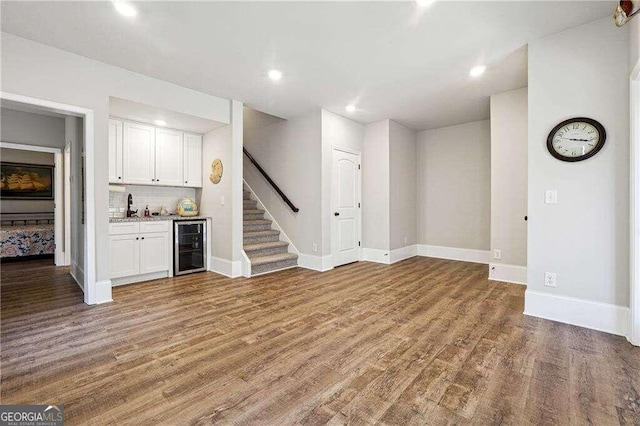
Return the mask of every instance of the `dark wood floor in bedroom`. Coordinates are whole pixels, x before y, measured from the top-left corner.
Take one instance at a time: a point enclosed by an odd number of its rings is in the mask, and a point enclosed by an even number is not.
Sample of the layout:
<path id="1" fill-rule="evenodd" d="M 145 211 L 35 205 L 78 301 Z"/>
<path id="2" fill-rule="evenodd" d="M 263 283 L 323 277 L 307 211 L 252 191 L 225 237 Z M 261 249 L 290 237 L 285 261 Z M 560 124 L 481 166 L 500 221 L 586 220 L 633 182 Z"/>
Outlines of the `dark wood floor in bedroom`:
<path id="1" fill-rule="evenodd" d="M 251 279 L 228 279 L 210 272 L 114 288 L 114 303 L 89 308 L 83 304 L 81 291 L 68 275 L 69 270 L 36 263 L 32 269 L 23 264 L 3 264 L 1 279 L 1 403 L 64 404 L 67 424 L 175 424 L 198 423 L 285 424 L 520 424 L 640 424 L 640 351 L 619 337 L 522 315 L 524 287 L 488 281 L 486 265 L 416 257 L 390 266 L 361 262 L 322 273 L 297 268 Z"/>

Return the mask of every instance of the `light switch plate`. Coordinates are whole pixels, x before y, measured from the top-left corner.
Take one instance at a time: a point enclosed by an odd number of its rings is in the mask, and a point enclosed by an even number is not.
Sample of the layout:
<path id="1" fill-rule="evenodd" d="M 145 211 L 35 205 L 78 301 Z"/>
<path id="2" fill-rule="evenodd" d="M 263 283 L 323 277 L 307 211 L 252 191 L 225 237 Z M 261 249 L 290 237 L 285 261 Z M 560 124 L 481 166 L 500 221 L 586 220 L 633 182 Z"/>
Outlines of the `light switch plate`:
<path id="1" fill-rule="evenodd" d="M 220 199 L 220 205 L 223 206 L 225 205 L 225 200 L 224 196 L 221 196 Z"/>
<path id="2" fill-rule="evenodd" d="M 499 260 L 501 259 L 501 250 L 499 249 L 494 249 L 493 254 L 494 259 Z"/>
<path id="3" fill-rule="evenodd" d="M 545 191 L 545 204 L 555 204 L 559 201 L 558 200 L 557 190 L 549 190 Z"/>

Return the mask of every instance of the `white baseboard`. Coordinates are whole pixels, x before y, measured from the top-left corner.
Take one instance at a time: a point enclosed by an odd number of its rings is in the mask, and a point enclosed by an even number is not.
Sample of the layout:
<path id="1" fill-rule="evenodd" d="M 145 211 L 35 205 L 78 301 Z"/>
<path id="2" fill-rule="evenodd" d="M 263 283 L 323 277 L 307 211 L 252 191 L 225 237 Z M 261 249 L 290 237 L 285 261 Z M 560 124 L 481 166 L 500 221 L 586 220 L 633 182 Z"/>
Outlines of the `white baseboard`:
<path id="1" fill-rule="evenodd" d="M 83 292 L 84 292 L 84 276 L 83 269 L 74 261 L 73 260 L 71 265 L 70 272 L 70 273 L 72 277 L 76 282 Z"/>
<path id="2" fill-rule="evenodd" d="M 486 250 L 468 249 L 429 245 L 421 244 L 417 244 L 417 255 L 422 256 L 461 261 L 476 263 L 489 264 L 490 262 L 490 251 Z"/>
<path id="3" fill-rule="evenodd" d="M 525 307 L 524 314 L 605 332 L 622 336 L 627 336 L 629 327 L 629 308 L 622 306 L 605 303 L 597 302 L 530 290 L 525 291 Z"/>
<path id="4" fill-rule="evenodd" d="M 161 272 L 156 272 L 136 275 L 124 277 L 114 278 L 110 279 L 110 285 L 113 287 L 148 281 L 170 277 L 169 271 L 159 271 Z"/>
<path id="5" fill-rule="evenodd" d="M 319 256 L 311 255 L 300 253 L 298 256 L 298 266 L 304 268 L 313 270 L 323 272 L 333 269 L 332 257 L 331 255 L 323 256 Z"/>
<path id="6" fill-rule="evenodd" d="M 210 270 L 230 278 L 236 278 L 242 276 L 242 261 L 232 261 L 225 259 L 212 256 L 210 258 Z"/>
<path id="7" fill-rule="evenodd" d="M 96 281 L 96 304 L 100 304 L 112 302 L 112 284 L 111 280 L 107 279 L 108 280 Z"/>
<path id="8" fill-rule="evenodd" d="M 414 257 L 417 255 L 417 245 L 413 244 L 415 245 L 411 245 L 392 250 L 391 251 L 389 256 L 391 264 L 395 263 L 399 261 Z"/>
<path id="9" fill-rule="evenodd" d="M 362 261 L 368 261 L 377 263 L 390 264 L 413 257 L 417 255 L 417 245 L 410 245 L 389 251 L 377 249 L 365 248 L 362 249 Z"/>
<path id="10" fill-rule="evenodd" d="M 387 264 L 391 264 L 390 252 L 385 250 L 366 248 L 362 248 L 362 260 L 371 262 Z"/>
<path id="11" fill-rule="evenodd" d="M 527 285 L 527 268 L 523 266 L 511 265 L 507 264 L 489 263 L 489 280 Z"/>

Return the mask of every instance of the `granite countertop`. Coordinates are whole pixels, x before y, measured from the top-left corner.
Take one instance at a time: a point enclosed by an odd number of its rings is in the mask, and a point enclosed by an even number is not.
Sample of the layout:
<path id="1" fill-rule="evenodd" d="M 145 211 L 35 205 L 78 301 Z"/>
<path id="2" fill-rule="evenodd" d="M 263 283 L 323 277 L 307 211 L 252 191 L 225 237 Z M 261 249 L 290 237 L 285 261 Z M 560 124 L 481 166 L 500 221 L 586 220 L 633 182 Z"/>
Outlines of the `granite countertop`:
<path id="1" fill-rule="evenodd" d="M 167 216 L 161 216 L 139 217 L 113 217 L 109 218 L 109 223 L 135 222 L 157 221 L 194 220 L 210 219 L 210 216 L 198 216 L 184 217 L 177 215 L 171 215 Z"/>

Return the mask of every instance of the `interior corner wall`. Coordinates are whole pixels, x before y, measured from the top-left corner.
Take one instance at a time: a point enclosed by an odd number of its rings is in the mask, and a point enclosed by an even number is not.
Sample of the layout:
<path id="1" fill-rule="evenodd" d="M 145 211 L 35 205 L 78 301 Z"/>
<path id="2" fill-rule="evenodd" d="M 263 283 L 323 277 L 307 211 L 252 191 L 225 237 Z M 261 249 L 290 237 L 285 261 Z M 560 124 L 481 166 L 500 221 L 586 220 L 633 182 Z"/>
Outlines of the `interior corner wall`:
<path id="1" fill-rule="evenodd" d="M 523 219 L 527 214 L 527 156 L 528 144 L 527 87 L 494 95 L 490 97 L 491 125 L 491 220 L 490 228 L 491 236 L 491 250 L 501 250 L 501 259 L 492 259 L 492 263 L 519 266 L 527 266 L 527 222 Z"/>
<path id="2" fill-rule="evenodd" d="M 203 186 L 201 191 L 200 208 L 201 215 L 212 217 L 211 232 L 212 237 L 210 257 L 225 260 L 231 262 L 233 258 L 233 240 L 232 223 L 233 213 L 232 202 L 233 194 L 232 190 L 233 170 L 230 166 L 232 165 L 232 125 L 227 125 L 213 130 L 203 135 L 203 153 L 202 157 L 203 167 Z M 222 178 L 218 184 L 213 184 L 209 179 L 212 161 L 217 158 L 221 160 L 224 168 Z M 224 196 L 224 204 L 221 203 Z"/>
<path id="3" fill-rule="evenodd" d="M 273 122 L 253 129 L 250 116 L 245 121 L 244 146 L 299 210 L 298 214 L 294 213 L 248 159 L 244 158 L 243 173 L 244 178 L 301 254 L 316 256 L 323 252 L 322 220 L 322 137 L 321 112 L 319 110 L 305 116 Z M 313 251 L 313 244 L 317 244 L 318 252 Z"/>
<path id="4" fill-rule="evenodd" d="M 528 258 L 528 290 L 550 295 L 562 296 L 626 307 L 629 303 L 629 110 L 628 35 L 625 28 L 616 28 L 609 16 L 602 19 L 531 42 L 528 51 L 529 98 L 528 103 L 529 126 L 528 131 L 528 209 L 529 213 Z M 572 163 L 558 161 L 547 152 L 546 138 L 555 124 L 572 117 L 590 117 L 600 122 L 607 131 L 606 144 L 598 154 L 588 160 Z M 558 204 L 544 204 L 544 190 L 558 190 Z M 557 287 L 545 287 L 544 272 L 556 272 Z"/>
<path id="5" fill-rule="evenodd" d="M 418 244 L 463 249 L 490 250 L 490 162 L 491 140 L 489 120 L 475 122 L 419 132 L 417 136 L 417 178 Z"/>
<path id="6" fill-rule="evenodd" d="M 349 151 L 360 153 L 362 162 L 364 130 L 363 125 L 347 118 L 338 115 L 325 110 L 321 110 L 322 144 L 322 247 L 321 252 L 322 256 L 327 256 L 332 254 L 332 241 L 331 226 L 333 218 L 332 195 L 332 188 L 333 148 L 343 148 Z"/>
<path id="7" fill-rule="evenodd" d="M 416 245 L 417 240 L 417 203 L 416 199 L 417 185 L 416 136 L 416 132 L 390 120 L 389 125 L 389 213 L 390 220 L 389 227 L 389 249 L 393 250 L 408 246 Z"/>
<path id="8" fill-rule="evenodd" d="M 363 142 L 362 171 L 362 241 L 364 249 L 382 250 L 386 251 L 390 250 L 390 174 L 389 151 L 390 119 L 364 125 Z"/>
<path id="9" fill-rule="evenodd" d="M 87 188 L 94 193 L 95 228 L 96 281 L 109 282 L 109 246 L 108 233 L 104 231 L 108 224 L 108 166 L 107 162 L 108 138 L 109 98 L 112 96 L 224 123 L 230 123 L 230 105 L 229 101 L 136 73 L 6 33 L 2 33 L 1 68 L 1 85 L 4 92 L 17 94 L 86 108 L 93 111 L 94 155 L 95 159 L 94 188 Z"/>

